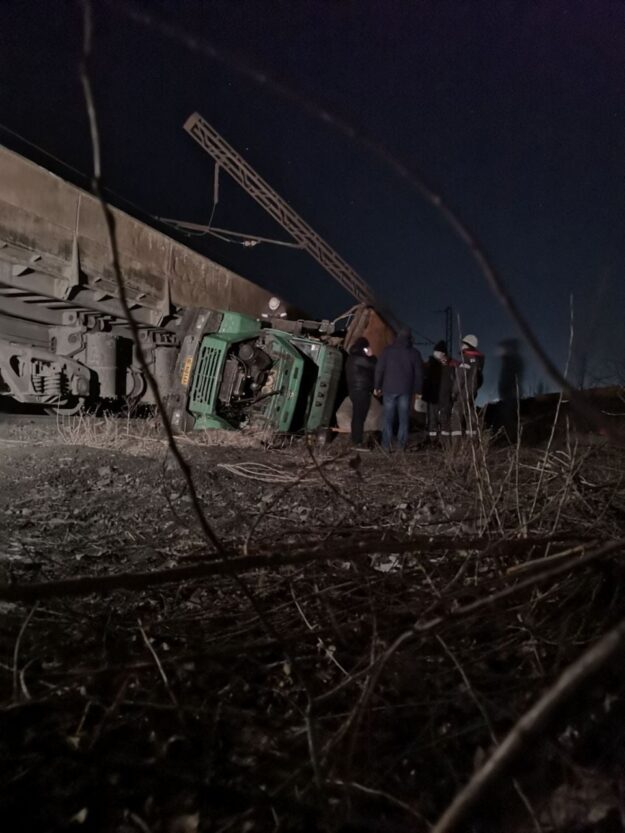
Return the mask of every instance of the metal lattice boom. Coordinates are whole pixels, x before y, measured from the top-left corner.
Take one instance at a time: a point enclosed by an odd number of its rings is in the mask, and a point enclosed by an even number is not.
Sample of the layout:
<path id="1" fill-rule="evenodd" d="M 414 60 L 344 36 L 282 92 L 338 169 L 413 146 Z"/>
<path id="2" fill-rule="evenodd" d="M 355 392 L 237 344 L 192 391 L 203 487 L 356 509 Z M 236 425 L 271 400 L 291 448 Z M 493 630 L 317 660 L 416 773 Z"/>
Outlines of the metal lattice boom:
<path id="1" fill-rule="evenodd" d="M 296 240 L 338 283 L 360 302 L 369 303 L 373 302 L 373 293 L 366 283 L 286 202 L 221 136 L 221 135 L 196 112 L 185 121 L 184 128 L 207 153 Z"/>

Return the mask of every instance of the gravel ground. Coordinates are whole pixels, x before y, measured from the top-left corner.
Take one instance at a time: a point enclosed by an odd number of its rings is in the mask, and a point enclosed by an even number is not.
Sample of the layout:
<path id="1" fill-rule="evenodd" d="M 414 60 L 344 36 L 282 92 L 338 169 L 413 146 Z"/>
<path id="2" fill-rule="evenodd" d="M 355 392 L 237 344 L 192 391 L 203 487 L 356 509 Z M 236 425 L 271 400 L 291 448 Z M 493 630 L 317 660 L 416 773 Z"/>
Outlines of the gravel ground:
<path id="1" fill-rule="evenodd" d="M 317 548 L 324 560 L 277 570 L 248 570 L 241 581 L 226 575 L 145 590 L 51 599 L 33 605 L 2 601 L 0 680 L 0 808 L 14 831 L 92 830 L 99 831 L 425 830 L 519 716 L 565 667 L 622 616 L 624 581 L 619 559 L 562 576 L 465 616 L 464 608 L 500 593 L 529 562 L 572 549 L 580 553 L 624 535 L 623 453 L 569 439 L 558 448 L 518 450 L 464 446 L 456 451 L 414 448 L 404 455 L 354 454 L 341 439 L 311 451 L 301 441 L 269 449 L 244 436 L 214 436 L 180 443 L 193 472 L 201 505 L 214 531 L 229 551 L 280 552 Z M 154 426 L 114 421 L 0 421 L 0 577 L 3 585 L 176 568 L 215 557 L 200 531 L 186 487 Z M 623 742 L 623 679 L 617 667 L 560 714 L 546 744 L 528 753 L 478 806 L 471 830 L 615 831 L 622 829 L 625 752 Z M 441 625 L 394 650 L 396 638 L 434 617 Z M 375 554 L 355 559 L 344 554 L 355 540 L 380 542 Z M 406 555 L 391 550 L 399 540 L 423 542 Z"/>

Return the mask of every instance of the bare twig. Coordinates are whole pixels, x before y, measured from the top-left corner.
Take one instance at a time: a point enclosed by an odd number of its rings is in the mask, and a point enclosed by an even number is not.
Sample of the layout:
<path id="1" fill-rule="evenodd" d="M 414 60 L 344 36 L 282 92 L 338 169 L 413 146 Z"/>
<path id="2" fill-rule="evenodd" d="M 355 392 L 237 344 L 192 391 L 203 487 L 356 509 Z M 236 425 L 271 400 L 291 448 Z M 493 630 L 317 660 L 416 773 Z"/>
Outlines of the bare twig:
<path id="1" fill-rule="evenodd" d="M 105 221 L 113 271 L 122 308 L 131 330 L 139 363 L 155 402 L 167 439 L 170 451 L 180 470 L 188 490 L 197 520 L 206 538 L 218 552 L 223 551 L 223 546 L 207 519 L 200 502 L 190 468 L 179 449 L 174 436 L 172 427 L 157 383 L 147 361 L 140 336 L 139 328 L 129 305 L 119 257 L 114 214 L 103 196 L 101 166 L 100 141 L 96 108 L 88 68 L 91 55 L 93 29 L 91 0 L 82 0 L 83 12 L 83 50 L 80 68 L 80 77 L 89 121 L 93 160 L 92 190 L 100 205 Z"/>
<path id="2" fill-rule="evenodd" d="M 511 566 L 506 570 L 506 574 L 511 576 L 533 571 L 558 562 L 573 555 L 582 553 L 584 549 L 584 545 L 579 545 L 565 549 L 566 550 L 543 557 Z"/>
<path id="3" fill-rule="evenodd" d="M 533 516 L 540 493 L 547 462 L 554 440 L 560 413 L 564 397 L 563 390 L 559 395 L 550 434 L 545 450 L 540 471 L 539 478 L 537 483 L 531 508 L 529 512 L 529 518 Z M 569 338 L 566 362 L 564 369 L 564 376 L 567 377 L 572 354 L 574 335 L 574 312 L 573 299 L 571 295 L 570 302 L 570 317 Z"/>
<path id="4" fill-rule="evenodd" d="M 217 575 L 233 576 L 260 569 L 278 569 L 288 566 L 332 560 L 353 560 L 376 553 L 387 552 L 452 551 L 464 548 L 484 549 L 489 543 L 487 539 L 472 539 L 471 543 L 458 539 L 412 539 L 405 541 L 372 540 L 367 539 L 332 549 L 326 543 L 323 548 L 301 549 L 275 553 L 239 556 L 226 553 L 220 560 L 207 560 L 198 565 L 178 567 L 142 572 L 132 572 L 37 583 L 0 585 L 0 599 L 11 601 L 32 601 L 45 598 L 85 596 L 94 593 L 107 593 L 117 589 L 144 590 L 149 587 L 195 580 Z M 584 555 L 532 577 L 518 584 L 481 599 L 464 608 L 457 608 L 449 614 L 458 615 L 460 611 L 478 609 L 515 593 L 520 590 L 572 569 L 577 569 L 625 547 L 625 539 L 618 539 Z M 533 545 L 531 540 L 524 539 L 520 541 L 506 541 L 506 547 L 518 544 L 529 547 Z"/>
<path id="5" fill-rule="evenodd" d="M 156 651 L 147 636 L 140 619 L 137 621 L 140 633 L 147 648 L 153 659 L 169 697 L 175 707 L 179 710 L 179 703 L 169 683 L 169 681 L 165 671 Z"/>
<path id="6" fill-rule="evenodd" d="M 464 683 L 466 689 L 481 715 L 487 728 L 492 741 L 495 746 L 498 746 L 499 740 L 493 724 L 487 711 L 481 700 L 478 696 L 464 668 L 456 656 L 447 645 L 441 636 L 437 635 L 437 640 L 458 671 Z M 525 807 L 538 833 L 541 833 L 542 827 L 530 802 L 517 779 L 513 779 L 513 784 L 519 798 Z"/>
<path id="7" fill-rule="evenodd" d="M 383 654 L 376 659 L 375 675 L 370 678 L 369 687 L 372 693 L 381 675 L 383 669 L 394 654 L 407 643 L 423 634 L 437 630 L 446 620 L 466 618 L 486 608 L 492 607 L 499 602 L 550 579 L 591 563 L 607 554 L 615 552 L 625 547 L 625 539 L 621 539 L 571 561 L 545 570 L 520 582 L 472 602 L 449 610 L 444 614 L 425 621 L 419 620 L 409 629 L 400 634 Z M 348 685 L 371 673 L 373 667 L 369 665 L 318 698 L 319 702 L 333 697 Z"/>
<path id="8" fill-rule="evenodd" d="M 399 808 L 422 822 L 426 822 L 425 817 L 408 803 L 401 800 L 385 791 L 369 787 L 353 781 L 345 781 L 336 779 L 328 782 L 329 786 L 336 786 L 355 791 L 369 796 L 382 798 L 390 804 Z"/>
<path id="9" fill-rule="evenodd" d="M 39 602 L 36 601 L 21 626 L 17 636 L 13 651 L 13 700 L 16 701 L 19 699 L 19 693 L 20 689 L 19 656 L 21 644 L 24 634 L 33 616 L 37 609 Z"/>
<path id="10" fill-rule="evenodd" d="M 457 795 L 433 827 L 432 833 L 449 833 L 456 829 L 486 790 L 501 776 L 503 772 L 527 745 L 537 732 L 566 700 L 588 679 L 602 669 L 607 662 L 620 650 L 625 642 L 625 619 L 577 659 L 542 696 L 517 722 L 491 756 Z"/>
<path id="11" fill-rule="evenodd" d="M 330 649 L 319 635 L 317 635 L 317 644 L 323 651 L 328 659 L 346 676 L 348 676 L 348 672 L 346 670 L 338 661 L 334 655 L 334 651 Z M 293 585 L 291 582 L 290 589 L 292 598 L 298 612 L 304 623 L 309 630 L 314 633 L 316 632 L 315 626 L 310 623 L 303 610 L 295 594 Z"/>

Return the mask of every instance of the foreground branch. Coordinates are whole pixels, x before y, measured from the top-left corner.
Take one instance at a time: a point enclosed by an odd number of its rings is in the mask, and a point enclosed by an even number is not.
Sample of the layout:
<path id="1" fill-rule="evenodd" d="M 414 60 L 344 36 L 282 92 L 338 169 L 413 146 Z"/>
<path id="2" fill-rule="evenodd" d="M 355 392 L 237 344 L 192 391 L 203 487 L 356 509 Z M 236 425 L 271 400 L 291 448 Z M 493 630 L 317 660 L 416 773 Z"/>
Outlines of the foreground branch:
<path id="1" fill-rule="evenodd" d="M 122 589 L 141 591 L 153 586 L 185 582 L 217 575 L 238 576 L 257 569 L 279 569 L 289 566 L 333 560 L 351 560 L 384 552 L 401 553 L 435 550 L 452 551 L 459 547 L 467 549 L 467 541 L 459 542 L 454 539 L 425 538 L 400 542 L 372 540 L 357 541 L 345 547 L 332 549 L 328 542 L 323 549 L 299 550 L 288 552 L 237 556 L 226 552 L 223 558 L 196 565 L 144 572 L 121 573 L 116 575 L 97 576 L 27 584 L 0 585 L 0 600 L 15 601 L 33 601 L 54 597 L 76 597 Z M 619 539 L 595 550 L 528 578 L 517 585 L 454 610 L 452 615 L 457 616 L 464 610 L 470 612 L 489 603 L 489 599 L 496 599 L 544 580 L 583 566 L 625 547 L 625 539 Z M 414 632 L 428 629 L 432 622 L 416 624 Z M 481 541 L 484 549 L 484 539 L 474 539 L 475 546 Z M 506 545 L 522 542 L 505 541 Z"/>
<path id="2" fill-rule="evenodd" d="M 89 71 L 92 42 L 92 15 L 91 0 L 83 0 L 83 48 L 80 69 L 80 79 L 83 91 L 89 124 L 93 159 L 92 191 L 100 206 L 104 218 L 111 258 L 111 264 L 124 317 L 127 321 L 130 328 L 139 365 L 151 393 L 167 439 L 169 450 L 177 464 L 185 482 L 198 523 L 204 535 L 217 552 L 222 552 L 224 548 L 204 513 L 197 491 L 190 467 L 179 449 L 167 411 L 156 380 L 148 363 L 140 336 L 139 327 L 130 306 L 120 263 L 119 251 L 114 214 L 104 197 L 102 183 L 99 127 Z"/>
<path id="3" fill-rule="evenodd" d="M 625 620 L 623 620 L 565 670 L 555 683 L 517 723 L 483 766 L 477 771 L 464 788 L 460 791 L 432 829 L 431 833 L 450 833 L 458 827 L 475 803 L 513 761 L 559 707 L 587 680 L 604 666 L 625 643 Z"/>

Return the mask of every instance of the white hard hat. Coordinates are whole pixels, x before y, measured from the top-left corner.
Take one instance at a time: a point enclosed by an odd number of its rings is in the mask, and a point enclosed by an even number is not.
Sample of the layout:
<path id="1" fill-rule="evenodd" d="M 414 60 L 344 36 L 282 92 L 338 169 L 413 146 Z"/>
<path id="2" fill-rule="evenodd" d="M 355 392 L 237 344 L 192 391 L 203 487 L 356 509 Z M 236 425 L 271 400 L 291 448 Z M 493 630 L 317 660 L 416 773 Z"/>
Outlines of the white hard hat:
<path id="1" fill-rule="evenodd" d="M 472 334 L 470 334 L 462 338 L 462 343 L 467 345 L 475 349 L 478 347 L 478 337 Z"/>

